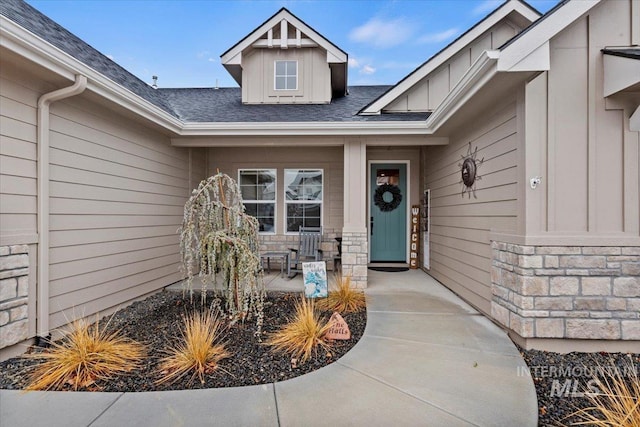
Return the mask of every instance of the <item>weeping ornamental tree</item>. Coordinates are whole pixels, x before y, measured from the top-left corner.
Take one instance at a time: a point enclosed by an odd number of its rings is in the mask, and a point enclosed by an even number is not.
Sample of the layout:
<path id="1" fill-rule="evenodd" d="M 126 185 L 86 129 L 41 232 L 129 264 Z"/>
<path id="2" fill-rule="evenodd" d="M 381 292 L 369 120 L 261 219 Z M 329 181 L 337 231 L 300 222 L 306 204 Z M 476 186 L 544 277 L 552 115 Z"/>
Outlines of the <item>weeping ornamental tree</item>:
<path id="1" fill-rule="evenodd" d="M 259 224 L 256 218 L 246 214 L 238 184 L 226 174 L 219 173 L 201 182 L 185 205 L 183 222 L 179 231 L 183 273 L 186 279 L 184 284 L 193 298 L 193 277 L 197 274 L 202 282 L 202 298 L 204 302 L 208 285 L 218 292 L 222 292 L 226 302 L 226 313 L 235 320 L 244 320 L 255 315 L 259 330 L 262 323 L 263 300 L 265 291 L 261 272 L 258 237 Z"/>

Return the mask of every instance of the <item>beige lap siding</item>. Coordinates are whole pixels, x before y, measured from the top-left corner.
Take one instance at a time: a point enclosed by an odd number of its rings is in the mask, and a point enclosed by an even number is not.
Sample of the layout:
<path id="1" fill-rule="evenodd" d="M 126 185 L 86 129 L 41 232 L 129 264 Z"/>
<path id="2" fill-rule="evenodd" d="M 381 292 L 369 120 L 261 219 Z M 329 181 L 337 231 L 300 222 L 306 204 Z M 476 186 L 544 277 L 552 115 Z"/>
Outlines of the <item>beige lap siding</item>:
<path id="1" fill-rule="evenodd" d="M 490 280 L 491 262 L 490 231 L 513 232 L 516 228 L 517 202 L 517 146 L 516 103 L 514 99 L 507 100 L 469 123 L 466 128 L 451 136 L 449 145 L 440 147 L 427 147 L 423 152 L 424 188 L 431 189 L 431 275 L 485 313 L 491 313 L 491 293 Z M 462 195 L 460 164 L 468 152 L 470 141 L 472 151 L 477 150 L 477 161 L 484 159 L 477 172 L 481 179 L 476 181 L 474 193 Z"/>
<path id="2" fill-rule="evenodd" d="M 50 278 L 50 320 L 52 329 L 64 324 L 71 318 L 109 311 L 179 280 L 179 255 L 177 230 L 182 220 L 183 206 L 190 192 L 190 184 L 198 179 L 190 174 L 189 150 L 172 148 L 167 137 L 105 109 L 78 98 L 52 105 L 51 121 Z"/>

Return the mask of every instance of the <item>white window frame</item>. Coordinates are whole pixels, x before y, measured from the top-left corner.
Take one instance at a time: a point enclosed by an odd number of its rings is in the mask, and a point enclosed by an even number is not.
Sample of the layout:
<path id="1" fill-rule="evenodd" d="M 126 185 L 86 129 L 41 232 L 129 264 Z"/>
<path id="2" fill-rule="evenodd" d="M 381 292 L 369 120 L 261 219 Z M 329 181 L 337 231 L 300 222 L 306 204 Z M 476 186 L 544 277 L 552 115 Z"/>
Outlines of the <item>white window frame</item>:
<path id="1" fill-rule="evenodd" d="M 299 64 L 297 60 L 274 60 L 274 91 L 280 92 L 281 91 L 297 91 L 299 86 Z M 278 75 L 277 70 L 277 64 L 280 62 L 292 62 L 296 64 L 296 71 L 295 75 L 296 83 L 295 88 L 291 88 L 277 89 L 277 81 L 278 77 L 284 77 L 285 81 L 285 87 L 287 82 L 287 78 L 293 76 L 286 74 L 286 70 L 284 75 Z M 287 68 L 285 65 L 285 70 Z"/>
<path id="2" fill-rule="evenodd" d="M 243 196 L 243 202 L 246 206 L 247 203 L 256 204 L 273 204 L 273 231 L 259 231 L 259 234 L 267 234 L 271 235 L 277 233 L 277 219 L 278 215 L 277 202 L 278 176 L 277 169 L 273 168 L 243 168 L 238 170 L 238 184 L 241 190 L 242 188 L 241 182 L 241 177 L 243 172 L 263 172 L 261 171 L 271 172 L 275 178 L 274 185 L 274 196 L 273 200 L 245 200 Z"/>
<path id="3" fill-rule="evenodd" d="M 284 220 L 283 229 L 285 234 L 291 235 L 295 235 L 299 233 L 299 230 L 291 231 L 288 230 L 288 204 L 320 204 L 320 227 L 324 227 L 324 207 L 325 185 L 325 174 L 323 168 L 303 167 L 299 168 L 285 168 L 283 175 L 283 193 L 284 207 L 283 222 Z M 316 171 L 320 172 L 322 179 L 322 200 L 288 200 L 286 193 L 287 189 L 286 187 L 287 183 L 286 176 L 288 171 L 292 171 L 296 172 L 303 171 Z"/>

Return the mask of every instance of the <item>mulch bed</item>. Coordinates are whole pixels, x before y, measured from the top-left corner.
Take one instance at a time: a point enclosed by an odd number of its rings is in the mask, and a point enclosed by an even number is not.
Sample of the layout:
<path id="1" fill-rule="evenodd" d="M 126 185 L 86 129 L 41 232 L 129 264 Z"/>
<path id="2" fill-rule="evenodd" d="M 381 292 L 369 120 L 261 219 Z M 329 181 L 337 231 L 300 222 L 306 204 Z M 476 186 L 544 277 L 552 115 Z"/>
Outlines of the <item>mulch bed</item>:
<path id="1" fill-rule="evenodd" d="M 576 352 L 564 354 L 535 350 L 526 350 L 520 349 L 522 355 L 529 368 L 536 390 L 538 401 L 539 418 L 538 422 L 540 426 L 570 426 L 577 422 L 584 421 L 573 414 L 580 409 L 585 409 L 593 406 L 592 402 L 582 394 L 586 391 L 597 390 L 592 378 L 600 373 L 619 373 L 630 385 L 634 378 L 633 371 L 640 375 L 640 354 L 628 353 L 584 353 Z"/>
<path id="2" fill-rule="evenodd" d="M 112 392 L 132 392 L 231 387 L 271 383 L 286 380 L 314 371 L 335 361 L 355 345 L 362 335 L 366 325 L 366 311 L 343 315 L 352 333 L 351 340 L 335 341 L 330 351 L 320 350 L 309 360 L 302 364 L 285 354 L 273 352 L 256 338 L 256 326 L 254 320 L 229 325 L 223 339 L 226 343 L 226 348 L 232 356 L 220 362 L 220 368 L 206 376 L 204 385 L 196 378 L 186 377 L 173 384 L 156 385 L 158 374 L 157 365 L 165 350 L 180 334 L 183 322 L 182 317 L 187 313 L 201 308 L 200 295 L 194 296 L 193 303 L 180 292 L 163 291 L 137 302 L 115 313 L 109 324 L 109 328 L 120 329 L 129 337 L 147 345 L 147 358 L 141 368 L 127 374 L 100 381 L 82 390 Z M 300 298 L 300 294 L 280 293 L 268 293 L 265 301 L 262 339 L 293 317 L 295 302 Z M 38 362 L 29 358 L 18 357 L 0 363 L 0 389 L 25 389 L 29 370 Z M 105 325 L 109 318 L 100 320 L 100 326 Z M 332 313 L 325 313 L 326 320 Z M 209 296 L 206 306 L 212 301 Z"/>

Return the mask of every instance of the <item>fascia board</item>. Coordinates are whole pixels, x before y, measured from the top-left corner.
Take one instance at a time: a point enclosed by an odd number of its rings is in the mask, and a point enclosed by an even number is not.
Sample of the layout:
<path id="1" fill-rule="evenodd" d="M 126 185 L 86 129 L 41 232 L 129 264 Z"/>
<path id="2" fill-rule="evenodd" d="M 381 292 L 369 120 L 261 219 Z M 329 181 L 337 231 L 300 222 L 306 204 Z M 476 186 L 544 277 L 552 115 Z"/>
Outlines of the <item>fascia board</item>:
<path id="1" fill-rule="evenodd" d="M 81 74 L 88 78 L 87 89 L 153 122 L 174 133 L 178 133 L 183 124 L 180 120 L 125 88 L 114 82 L 85 64 L 3 16 L 0 16 L 0 45 L 67 79 L 72 80 L 76 74 Z"/>
<path id="2" fill-rule="evenodd" d="M 635 110 L 633 114 L 631 115 L 629 123 L 631 132 L 632 131 L 636 131 L 640 132 L 640 106 L 638 106 Z"/>
<path id="3" fill-rule="evenodd" d="M 482 21 L 459 39 L 432 58 L 377 100 L 369 106 L 362 110 L 361 114 L 380 114 L 381 110 L 394 101 L 421 80 L 456 55 L 459 51 L 479 37 L 493 26 L 502 20 L 514 10 L 532 22 L 538 19 L 540 16 L 532 10 L 521 3 L 517 1 L 511 1 L 506 3 L 499 9 Z"/>
<path id="4" fill-rule="evenodd" d="M 598 4 L 602 0 L 574 0 L 567 3 L 551 14 L 538 24 L 533 27 L 502 50 L 499 67 L 502 70 L 509 70 L 515 66 L 537 50 L 557 34 Z"/>
<path id="5" fill-rule="evenodd" d="M 498 71 L 510 72 L 533 71 L 546 71 L 550 70 L 550 44 L 548 40 L 516 64 L 511 66 L 505 64 L 501 57 L 497 65 Z"/>
<path id="6" fill-rule="evenodd" d="M 265 33 L 284 19 L 306 34 L 312 40 L 324 49 L 331 53 L 336 58 L 343 62 L 347 62 L 347 54 L 334 46 L 321 35 L 286 10 L 282 10 L 260 26 L 239 43 L 230 50 L 224 53 L 221 57 L 222 64 L 226 64 L 244 50 L 249 47 Z"/>
<path id="7" fill-rule="evenodd" d="M 433 133 L 439 128 L 456 112 L 497 73 L 497 65 L 500 55 L 500 51 L 484 51 L 481 55 L 472 65 L 432 114 L 426 119 L 426 124 L 430 132 Z"/>
<path id="8" fill-rule="evenodd" d="M 388 122 L 350 122 L 346 123 L 324 122 L 231 122 L 219 123 L 215 122 L 199 123 L 185 123 L 179 136 L 324 136 L 347 135 L 425 135 L 429 134 L 425 121 L 390 121 Z"/>

